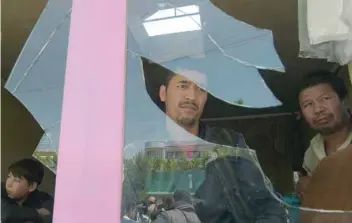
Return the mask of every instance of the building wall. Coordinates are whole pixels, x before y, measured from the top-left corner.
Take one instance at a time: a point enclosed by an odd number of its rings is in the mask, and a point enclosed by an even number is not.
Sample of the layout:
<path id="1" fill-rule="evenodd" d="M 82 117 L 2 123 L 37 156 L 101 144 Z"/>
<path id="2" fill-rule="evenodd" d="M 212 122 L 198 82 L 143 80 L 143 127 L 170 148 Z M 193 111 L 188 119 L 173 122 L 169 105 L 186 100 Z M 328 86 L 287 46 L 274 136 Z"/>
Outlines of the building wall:
<path id="1" fill-rule="evenodd" d="M 1 12 L 1 43 L 2 41 L 1 50 L 1 76 L 6 80 L 10 73 L 16 60 L 24 45 L 37 20 L 45 6 L 48 0 L 32 0 L 28 1 L 18 0 L 1 0 L 1 6 L 3 10 Z"/>
<path id="2" fill-rule="evenodd" d="M 186 152 L 185 147 L 186 149 L 187 145 L 182 145 L 184 146 L 172 146 L 158 147 L 146 148 L 147 155 L 152 156 L 158 156 L 164 159 L 167 158 L 168 158 L 168 154 L 169 152 L 176 153 L 180 153 L 177 155 L 186 155 L 185 152 Z M 197 145 L 191 146 L 188 152 L 199 152 L 199 157 L 194 157 L 193 158 L 201 158 L 203 155 L 204 157 L 204 152 L 209 152 L 213 150 L 214 146 L 205 144 L 201 144 L 203 145 Z M 191 156 L 186 158 L 192 159 L 192 158 Z M 175 154 L 177 156 L 173 158 L 175 158 L 179 157 Z"/>

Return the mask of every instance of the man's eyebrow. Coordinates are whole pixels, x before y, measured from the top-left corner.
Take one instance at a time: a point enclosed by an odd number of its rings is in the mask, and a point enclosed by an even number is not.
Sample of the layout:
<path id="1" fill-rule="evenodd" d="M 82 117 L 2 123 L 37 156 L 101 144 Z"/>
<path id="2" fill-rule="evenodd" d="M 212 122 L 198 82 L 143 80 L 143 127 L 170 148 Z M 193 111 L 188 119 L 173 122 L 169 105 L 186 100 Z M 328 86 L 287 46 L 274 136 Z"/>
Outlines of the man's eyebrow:
<path id="1" fill-rule="evenodd" d="M 177 83 L 182 84 L 187 84 L 191 81 L 185 80 L 181 80 Z"/>
<path id="2" fill-rule="evenodd" d="M 311 101 L 313 100 L 310 98 L 309 98 L 304 97 L 301 101 L 303 103 L 305 103 Z"/>
<path id="3" fill-rule="evenodd" d="M 326 95 L 331 96 L 333 95 L 333 92 L 323 92 L 317 97 L 328 96 Z"/>
<path id="4" fill-rule="evenodd" d="M 303 105 L 311 102 L 311 100 L 304 100 L 300 103 Z"/>

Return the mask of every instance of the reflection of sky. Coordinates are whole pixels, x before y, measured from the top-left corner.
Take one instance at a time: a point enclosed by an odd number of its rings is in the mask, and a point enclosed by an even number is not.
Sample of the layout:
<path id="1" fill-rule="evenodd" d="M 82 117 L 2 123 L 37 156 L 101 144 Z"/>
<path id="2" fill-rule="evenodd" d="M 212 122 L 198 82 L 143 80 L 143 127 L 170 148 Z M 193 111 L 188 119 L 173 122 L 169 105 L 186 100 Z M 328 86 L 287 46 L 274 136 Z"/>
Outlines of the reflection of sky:
<path id="1" fill-rule="evenodd" d="M 183 58 L 170 61 L 162 64 L 164 66 L 172 70 L 176 70 L 180 68 L 200 71 L 202 73 L 206 74 L 208 83 L 208 91 L 218 98 L 220 98 L 229 103 L 235 103 L 236 100 L 241 99 L 245 102 L 243 106 L 250 107 L 254 107 L 258 108 L 276 106 L 281 104 L 279 100 L 275 97 L 271 91 L 266 85 L 258 71 L 255 67 L 246 66 L 231 59 L 223 56 L 221 52 L 209 53 L 205 58 Z"/>
<path id="2" fill-rule="evenodd" d="M 24 47 L 13 69 L 10 77 L 5 86 L 10 92 L 15 92 L 14 94 L 26 107 L 40 124 L 48 133 L 41 140 L 39 148 L 44 150 L 49 149 L 57 151 L 59 139 L 64 77 L 66 66 L 66 57 L 67 53 L 70 18 L 68 13 L 72 5 L 72 0 L 50 0 L 43 11 Z M 28 70 L 29 66 L 32 69 Z"/>
<path id="3" fill-rule="evenodd" d="M 283 66 L 274 48 L 272 33 L 270 30 L 259 29 L 243 22 L 235 19 L 218 9 L 209 1 L 199 1 L 195 0 L 183 1 L 163 1 L 165 4 L 157 4 L 156 2 L 146 0 L 144 8 L 138 7 L 142 1 L 138 0 L 130 0 L 128 10 L 128 26 L 138 46 L 138 50 L 131 45 L 130 50 L 141 54 L 154 62 L 163 62 L 178 58 L 185 56 L 200 56 L 211 53 L 213 51 L 220 51 L 225 55 L 242 64 L 259 68 L 267 69 L 284 70 Z M 159 22 L 172 21 L 180 27 L 191 26 L 180 22 L 179 19 L 185 16 L 199 15 L 200 24 L 197 19 L 186 22 L 199 26 L 198 29 L 190 30 L 186 32 L 163 34 L 165 35 L 150 36 L 144 25 L 150 22 L 150 18 L 154 19 L 157 18 Z M 168 28 L 157 24 L 152 27 L 160 33 L 168 32 Z M 174 18 L 166 17 L 165 14 L 170 14 L 173 10 L 176 14 Z"/>
<path id="4" fill-rule="evenodd" d="M 168 69 L 175 70 L 181 67 L 200 71 L 206 74 L 208 79 L 208 90 L 215 96 L 231 103 L 239 99 L 244 101 L 244 106 L 255 107 L 267 107 L 281 104 L 267 87 L 258 72 L 258 68 L 279 69 L 283 68 L 273 45 L 272 34 L 269 30 L 258 29 L 250 25 L 234 19 L 215 7 L 209 1 L 177 1 L 173 7 L 165 3 L 161 5 L 153 1 L 145 1 L 145 7 L 140 7 L 141 0 L 130 0 L 129 4 L 128 27 L 128 50 L 138 54 L 128 53 L 127 62 L 126 127 L 126 144 L 143 137 L 152 140 L 166 139 L 162 132 L 155 130 L 162 129 L 165 118 L 163 114 L 151 100 L 145 89 L 140 59 L 139 55 L 160 63 Z M 40 148 L 51 147 L 57 149 L 59 137 L 62 97 L 70 21 L 69 17 L 63 21 L 71 6 L 71 1 L 51 0 L 48 4 L 23 50 L 6 86 L 10 91 L 14 91 L 17 85 L 21 83 L 15 94 L 29 110 L 49 134 L 43 137 Z M 28 67 L 34 64 L 30 71 L 26 74 Z M 42 49 L 42 54 L 35 60 Z"/>

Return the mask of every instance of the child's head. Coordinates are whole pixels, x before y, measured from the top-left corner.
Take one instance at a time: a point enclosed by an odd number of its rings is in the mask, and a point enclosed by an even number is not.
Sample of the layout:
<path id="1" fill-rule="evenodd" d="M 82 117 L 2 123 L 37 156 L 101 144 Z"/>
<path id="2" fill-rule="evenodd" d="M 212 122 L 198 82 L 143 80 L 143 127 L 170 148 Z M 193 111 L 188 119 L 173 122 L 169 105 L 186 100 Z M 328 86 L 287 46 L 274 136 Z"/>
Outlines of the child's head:
<path id="1" fill-rule="evenodd" d="M 6 182 L 6 190 L 10 198 L 16 200 L 22 200 L 28 196 L 31 192 L 35 191 L 42 181 L 44 174 L 44 169 L 41 163 L 35 160 L 31 159 L 23 159 L 10 165 L 8 172 L 8 176 Z"/>

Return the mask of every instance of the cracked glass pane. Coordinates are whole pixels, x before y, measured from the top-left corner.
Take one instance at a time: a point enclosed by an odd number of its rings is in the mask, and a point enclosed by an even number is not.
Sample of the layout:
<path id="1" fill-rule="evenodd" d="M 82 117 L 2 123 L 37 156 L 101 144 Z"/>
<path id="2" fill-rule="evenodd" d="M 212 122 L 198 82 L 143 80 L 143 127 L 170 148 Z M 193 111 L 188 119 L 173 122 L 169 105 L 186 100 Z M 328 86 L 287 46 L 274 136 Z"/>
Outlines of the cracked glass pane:
<path id="1" fill-rule="evenodd" d="M 316 204 L 307 202 L 304 208 L 295 194 L 290 152 L 292 142 L 284 138 L 292 138 L 295 133 L 287 128 L 297 122 L 291 111 L 284 110 L 281 102 L 264 81 L 263 71 L 277 71 L 271 75 L 284 75 L 285 69 L 275 49 L 271 30 L 259 28 L 236 19 L 221 10 L 208 1 L 182 1 L 128 0 L 126 85 L 123 202 L 122 210 L 126 217 L 142 222 L 147 222 L 160 217 L 160 212 L 175 208 L 176 202 L 169 198 L 176 194 L 189 195 L 187 204 L 202 222 L 332 222 L 332 218 L 338 222 L 350 222 L 352 207 L 311 209 Z M 55 172 L 56 168 L 61 116 L 63 91 L 72 1 L 51 0 L 46 7 L 25 46 L 6 85 L 7 89 L 23 103 L 45 131 L 34 156 Z M 311 197 L 318 196 L 312 192 Z"/>

